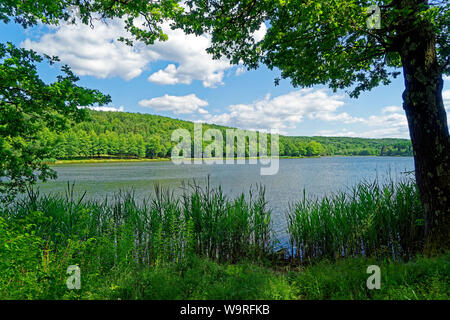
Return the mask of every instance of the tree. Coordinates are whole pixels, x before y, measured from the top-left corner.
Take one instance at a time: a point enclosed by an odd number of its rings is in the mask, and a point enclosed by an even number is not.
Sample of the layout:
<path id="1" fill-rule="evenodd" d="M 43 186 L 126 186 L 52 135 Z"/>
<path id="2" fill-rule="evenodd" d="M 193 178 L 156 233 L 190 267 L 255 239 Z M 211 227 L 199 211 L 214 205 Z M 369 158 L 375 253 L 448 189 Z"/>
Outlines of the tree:
<path id="1" fill-rule="evenodd" d="M 298 141 L 297 144 L 298 152 L 300 153 L 297 155 L 301 156 L 304 156 L 306 153 L 306 146 L 300 141 Z"/>
<path id="2" fill-rule="evenodd" d="M 313 140 L 309 142 L 306 147 L 306 155 L 309 156 L 318 156 L 321 154 L 322 150 L 322 145 L 319 143 Z"/>
<path id="3" fill-rule="evenodd" d="M 86 157 L 90 155 L 91 155 L 91 151 L 92 147 L 91 141 L 86 131 L 82 130 L 79 130 L 75 132 L 76 137 L 77 136 L 79 150 L 78 148 L 78 155 L 82 157 Z"/>
<path id="4" fill-rule="evenodd" d="M 44 126 L 50 130 L 62 130 L 68 127 L 69 121 L 80 121 L 86 118 L 87 112 L 79 106 L 87 106 L 108 103 L 110 98 L 95 90 L 88 89 L 75 85 L 78 80 L 66 65 L 61 68 L 63 75 L 59 75 L 54 83 L 47 84 L 39 78 L 36 69 L 36 64 L 44 61 L 44 58 L 29 50 L 17 48 L 12 43 L 0 44 L 0 174 L 0 192 L 3 199 L 13 195 L 17 191 L 23 191 L 26 185 L 34 182 L 38 179 L 45 180 L 55 176 L 54 172 L 41 161 L 48 156 L 48 149 L 43 145 L 38 143 L 38 134 Z M 44 57 L 51 64 L 55 63 L 58 58 Z"/>
<path id="5" fill-rule="evenodd" d="M 120 144 L 119 137 L 116 132 L 112 132 L 108 131 L 106 133 L 108 143 L 107 154 L 112 155 L 118 155 L 119 153 L 119 146 Z"/>
<path id="6" fill-rule="evenodd" d="M 13 195 L 15 191 L 23 191 L 27 184 L 36 182 L 37 179 L 45 180 L 55 176 L 55 172 L 41 161 L 49 151 L 38 146 L 36 137 L 41 128 L 46 127 L 52 130 L 62 130 L 68 127 L 70 121 L 80 121 L 88 115 L 82 107 L 108 104 L 111 98 L 97 91 L 80 87 L 75 84 L 78 80 L 67 66 L 62 66 L 63 75 L 57 77 L 57 81 L 51 84 L 45 84 L 39 77 L 36 70 L 36 64 L 42 62 L 44 58 L 29 50 L 19 49 L 10 43 L 0 45 L 0 193 Z M 26 28 L 40 23 L 49 24 L 56 24 L 62 21 L 91 23 L 93 19 L 118 17 L 125 19 L 125 29 L 131 32 L 136 38 L 148 44 L 152 43 L 156 40 L 167 40 L 159 25 L 164 17 L 171 17 L 179 8 L 177 1 L 169 0 L 156 1 L 140 0 L 129 1 L 103 0 L 84 1 L 76 0 L 9 0 L 0 2 L 0 22 L 8 23 L 12 20 Z M 142 15 L 144 19 L 140 25 L 147 30 L 139 29 L 134 22 L 134 17 Z M 57 61 L 57 57 L 45 57 L 51 65 Z M 128 39 L 120 39 L 130 44 L 133 42 Z"/>
<path id="7" fill-rule="evenodd" d="M 137 156 L 140 158 L 144 158 L 146 154 L 146 147 L 144 139 L 141 134 L 136 134 L 136 138 Z"/>
<path id="8" fill-rule="evenodd" d="M 98 143 L 97 156 L 99 156 L 104 155 L 108 153 L 108 143 L 107 136 L 103 133 L 102 132 L 99 136 Z"/>
<path id="9" fill-rule="evenodd" d="M 118 152 L 120 157 L 122 157 L 126 156 L 130 154 L 130 149 L 131 145 L 129 140 L 127 139 L 125 135 L 120 135 L 118 141 L 119 142 L 118 147 Z"/>
<path id="10" fill-rule="evenodd" d="M 187 10 L 177 16 L 176 26 L 191 34 L 211 34 L 212 44 L 208 50 L 215 58 L 226 57 L 234 64 L 243 63 L 250 69 L 262 64 L 281 70 L 281 78 L 289 78 L 294 86 L 308 86 L 326 84 L 334 90 L 351 88 L 350 96 L 357 97 L 362 91 L 369 90 L 381 84 L 388 84 L 403 71 L 405 90 L 403 94 L 403 106 L 407 117 L 414 154 L 416 180 L 424 210 L 426 245 L 426 252 L 449 248 L 450 212 L 450 144 L 447 120 L 442 98 L 443 74 L 449 75 L 450 53 L 449 27 L 450 26 L 449 1 L 404 0 L 381 0 L 375 1 L 353 0 L 325 0 L 307 1 L 301 0 L 257 1 L 253 0 L 217 1 L 193 0 L 185 2 Z M 381 25 L 380 29 L 372 28 L 365 23 L 369 17 L 368 6 L 377 4 L 381 14 Z M 267 24 L 267 32 L 262 40 L 255 39 L 255 33 L 263 23 Z"/>
<path id="11" fill-rule="evenodd" d="M 99 154 L 100 143 L 99 138 L 94 130 L 90 130 L 89 134 L 88 135 L 89 141 L 89 145 L 91 146 L 89 154 L 89 156 L 93 157 Z"/>
<path id="12" fill-rule="evenodd" d="M 146 155 L 151 158 L 155 158 L 156 157 L 160 154 L 162 147 L 160 143 L 160 137 L 158 136 L 153 136 L 148 140 Z"/>
<path id="13" fill-rule="evenodd" d="M 387 155 L 388 150 L 386 146 L 384 145 L 383 145 L 381 150 L 380 155 L 383 156 Z"/>
<path id="14" fill-rule="evenodd" d="M 72 130 L 70 130 L 65 133 L 65 145 L 64 149 L 65 151 L 65 155 L 70 158 L 74 158 L 78 156 L 80 153 L 80 145 L 79 140 L 77 134 Z"/>

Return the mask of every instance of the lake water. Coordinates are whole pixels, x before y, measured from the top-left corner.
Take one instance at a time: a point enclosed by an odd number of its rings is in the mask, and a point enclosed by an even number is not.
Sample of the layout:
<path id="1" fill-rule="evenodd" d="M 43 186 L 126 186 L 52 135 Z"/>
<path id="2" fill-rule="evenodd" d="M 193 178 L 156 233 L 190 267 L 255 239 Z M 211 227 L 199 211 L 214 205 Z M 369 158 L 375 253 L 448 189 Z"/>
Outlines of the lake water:
<path id="1" fill-rule="evenodd" d="M 301 200 L 305 188 L 307 196 L 318 197 L 338 191 L 347 189 L 362 181 L 368 181 L 372 182 L 376 179 L 381 183 L 391 180 L 397 181 L 413 176 L 404 172 L 414 171 L 413 157 L 324 157 L 320 158 L 290 159 L 280 159 L 279 170 L 276 175 L 268 176 L 260 176 L 260 165 L 241 164 L 225 165 L 209 164 L 195 165 L 176 165 L 170 162 L 134 162 L 57 165 L 53 167 L 58 173 L 58 180 L 38 184 L 42 193 L 64 193 L 67 188 L 67 182 L 75 182 L 75 190 L 80 192 L 87 191 L 86 197 L 100 199 L 112 195 L 120 190 L 134 189 L 136 196 L 142 199 L 152 195 L 156 183 L 163 187 L 173 189 L 175 193 L 182 193 L 182 182 L 188 182 L 194 179 L 201 185 L 205 185 L 209 174 L 211 186 L 221 185 L 224 193 L 230 197 L 236 196 L 243 192 L 247 193 L 250 188 L 260 184 L 266 186 L 266 198 L 272 213 L 275 230 L 282 232 L 278 235 L 283 238 L 282 230 L 285 226 L 285 213 L 290 203 Z"/>

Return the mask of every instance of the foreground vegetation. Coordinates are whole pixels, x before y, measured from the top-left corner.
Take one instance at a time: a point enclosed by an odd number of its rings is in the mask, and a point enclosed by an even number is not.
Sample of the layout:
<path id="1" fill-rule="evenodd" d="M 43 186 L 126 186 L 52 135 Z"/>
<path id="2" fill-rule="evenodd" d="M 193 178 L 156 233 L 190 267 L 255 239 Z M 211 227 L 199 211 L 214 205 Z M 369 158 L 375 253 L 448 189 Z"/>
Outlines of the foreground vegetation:
<path id="1" fill-rule="evenodd" d="M 227 199 L 220 189 L 202 188 L 196 185 L 187 185 L 183 197 L 175 198 L 169 191 L 156 188 L 155 196 L 139 204 L 131 193 L 118 193 L 115 199 L 106 199 L 102 202 L 85 200 L 83 195 L 75 196 L 73 186 L 69 186 L 65 196 L 42 195 L 31 189 L 26 197 L 2 208 L 0 212 L 0 299 L 323 299 L 449 299 L 450 255 L 446 254 L 435 258 L 420 258 L 423 229 L 420 217 L 421 211 L 415 184 L 409 183 L 381 187 L 375 184 L 361 184 L 351 192 L 319 200 L 305 200 L 292 206 L 288 214 L 288 231 L 291 246 L 288 250 L 274 240 L 271 217 L 264 198 L 264 188 L 260 187 L 234 199 Z M 380 265 L 382 272 L 382 290 L 368 290 L 364 284 L 367 278 L 366 269 L 369 264 Z M 66 286 L 68 265 L 77 265 L 81 267 L 82 290 L 68 290 Z"/>
<path id="2" fill-rule="evenodd" d="M 436 258 L 425 258 L 419 257 L 408 263 L 359 258 L 351 258 L 335 262 L 323 261 L 319 264 L 303 268 L 291 268 L 282 272 L 248 262 L 233 264 L 221 264 L 193 256 L 181 263 L 165 263 L 138 269 L 123 267 L 99 274 L 82 269 L 82 277 L 81 290 L 68 290 L 65 285 L 67 275 L 64 268 L 60 270 L 29 271 L 20 278 L 9 281 L 2 275 L 0 291 L 0 299 L 159 299 L 216 299 L 253 300 L 257 299 L 286 300 L 356 299 L 361 300 L 371 299 L 408 300 L 441 299 L 446 300 L 450 299 L 450 253 Z M 376 264 L 382 269 L 381 290 L 368 290 L 365 285 L 368 276 L 365 272 L 368 264 Z"/>
<path id="3" fill-rule="evenodd" d="M 424 235 L 423 230 L 423 211 L 415 184 L 408 182 L 401 182 L 397 184 L 392 183 L 380 186 L 376 183 L 362 183 L 345 193 L 340 193 L 324 197 L 320 199 L 305 199 L 292 207 L 287 216 L 291 248 L 291 257 L 299 262 L 324 259 L 332 259 L 337 257 L 360 256 L 391 257 L 395 259 L 409 259 L 421 250 Z"/>

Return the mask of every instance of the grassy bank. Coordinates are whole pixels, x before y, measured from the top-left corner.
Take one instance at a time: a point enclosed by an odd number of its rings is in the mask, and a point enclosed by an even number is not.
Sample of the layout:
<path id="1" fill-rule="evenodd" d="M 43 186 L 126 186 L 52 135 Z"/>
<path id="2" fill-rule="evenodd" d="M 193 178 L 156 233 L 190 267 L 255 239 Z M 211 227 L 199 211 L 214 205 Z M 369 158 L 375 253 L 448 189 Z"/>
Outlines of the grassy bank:
<path id="1" fill-rule="evenodd" d="M 111 158 L 108 157 L 104 158 L 91 158 L 69 159 L 46 159 L 42 162 L 53 165 L 56 164 L 72 164 L 95 163 L 110 163 L 133 162 L 152 162 L 171 161 L 171 158 Z M 319 158 L 323 156 L 280 156 L 279 159 L 300 159 Z M 260 157 L 250 157 L 242 158 L 238 157 L 232 158 L 227 158 L 225 157 L 221 159 L 225 160 L 224 161 L 229 159 L 238 160 L 260 159 Z M 356 157 L 373 157 L 373 155 L 356 155 Z M 343 157 L 342 155 L 328 155 L 325 157 Z M 206 161 L 211 161 L 216 159 L 200 159 Z M 348 155 L 347 157 L 351 157 L 355 156 L 355 155 Z M 195 158 L 191 158 L 190 160 L 195 160 Z M 396 157 L 401 157 L 400 155 Z"/>
<path id="2" fill-rule="evenodd" d="M 381 187 L 374 184 L 362 184 L 351 192 L 319 200 L 306 200 L 291 207 L 288 226 L 291 248 L 280 252 L 272 231 L 271 213 L 267 208 L 264 188 L 257 188 L 245 196 L 229 199 L 223 195 L 221 189 L 201 188 L 195 185 L 186 186 L 184 196 L 176 198 L 168 191 L 157 188 L 155 197 L 138 204 L 132 193 L 118 193 L 115 198 L 103 201 L 89 201 L 74 196 L 73 188 L 69 187 L 65 196 L 41 196 L 35 191 L 30 191 L 27 197 L 0 209 L 0 299 L 39 299 L 81 298 L 116 299 L 329 299 L 337 298 L 384 299 L 448 298 L 449 286 L 449 255 L 431 259 L 416 258 L 421 249 L 420 238 L 422 230 L 417 193 L 412 182 Z M 371 264 L 378 264 L 382 271 L 382 289 L 375 291 L 366 290 L 366 267 Z M 65 283 L 68 265 L 79 265 L 82 273 L 82 290 L 68 290 Z"/>
<path id="3" fill-rule="evenodd" d="M 93 163 L 109 163 L 132 162 L 151 162 L 172 161 L 172 158 L 83 158 L 79 159 L 66 159 L 62 160 L 52 159 L 45 159 L 43 162 L 47 164 L 70 164 Z M 240 157 L 229 158 L 223 157 L 222 159 L 223 161 L 232 159 L 235 160 L 239 160 L 260 159 L 260 157 L 248 157 L 244 158 Z M 297 157 L 281 156 L 280 159 L 288 159 L 311 158 L 318 158 L 318 156 L 314 157 L 303 157 L 301 156 Z M 212 161 L 217 160 L 212 158 L 204 158 L 200 159 L 194 158 L 189 158 L 190 161 L 198 160 L 207 161 Z"/>
<path id="4" fill-rule="evenodd" d="M 127 275 L 117 278 L 113 277 L 115 285 L 114 290 L 108 287 L 100 297 L 107 298 L 139 299 L 298 299 L 320 300 L 325 299 L 397 299 L 401 300 L 430 299 L 450 299 L 450 254 L 436 258 L 417 258 L 407 263 L 386 261 L 373 259 L 353 258 L 336 262 L 322 261 L 321 263 L 303 268 L 292 268 L 280 273 L 251 263 L 227 264 L 219 264 L 203 259 L 194 258 L 182 265 L 171 264 L 143 270 L 139 275 Z M 366 272 L 367 266 L 374 264 L 380 266 L 382 277 L 380 290 L 369 290 L 365 285 L 368 276 Z"/>
<path id="5" fill-rule="evenodd" d="M 135 158 L 137 159 L 129 158 L 99 158 L 101 159 L 95 158 L 89 158 L 85 159 L 77 159 L 55 160 L 45 160 L 44 163 L 53 165 L 64 164 L 74 164 L 97 163 L 111 163 L 134 162 L 153 162 L 170 161 L 170 159 L 168 158 L 158 158 L 154 159 L 146 158 Z"/>

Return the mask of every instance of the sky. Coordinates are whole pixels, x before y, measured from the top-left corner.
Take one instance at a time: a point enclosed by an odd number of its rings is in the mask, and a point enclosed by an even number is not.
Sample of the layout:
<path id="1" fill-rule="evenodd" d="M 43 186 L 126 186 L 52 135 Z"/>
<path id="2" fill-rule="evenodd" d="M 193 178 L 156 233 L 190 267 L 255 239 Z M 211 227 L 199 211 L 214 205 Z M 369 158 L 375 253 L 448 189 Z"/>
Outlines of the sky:
<path id="1" fill-rule="evenodd" d="M 227 60 L 214 60 L 205 51 L 210 42 L 207 36 L 186 35 L 180 30 L 172 30 L 164 26 L 170 40 L 149 46 L 138 43 L 131 48 L 116 39 L 126 34 L 121 20 L 111 20 L 106 23 L 96 22 L 93 28 L 82 24 L 71 25 L 64 23 L 51 27 L 40 25 L 26 29 L 12 23 L 0 25 L 0 42 L 9 41 L 21 47 L 34 50 L 39 53 L 58 56 L 63 64 L 69 65 L 76 75 L 80 77 L 79 85 L 99 90 L 111 96 L 113 103 L 96 109 L 123 112 L 134 112 L 155 114 L 185 120 L 212 123 L 244 129 L 263 130 L 276 130 L 282 134 L 300 136 L 340 136 L 378 138 L 409 138 L 407 123 L 402 107 L 403 77 L 399 76 L 388 86 L 382 86 L 361 94 L 358 99 L 351 99 L 345 91 L 334 92 L 323 85 L 309 88 L 295 88 L 285 79 L 276 87 L 273 80 L 280 75 L 279 70 L 270 70 L 263 66 L 255 70 L 247 70 L 241 66 L 231 66 Z M 61 65 L 51 66 L 40 64 L 38 70 L 44 81 L 54 81 Z M 446 76 L 443 94 L 446 111 L 450 112 L 450 78 Z M 262 39 L 267 28 L 263 25 L 254 35 L 255 39 Z"/>

